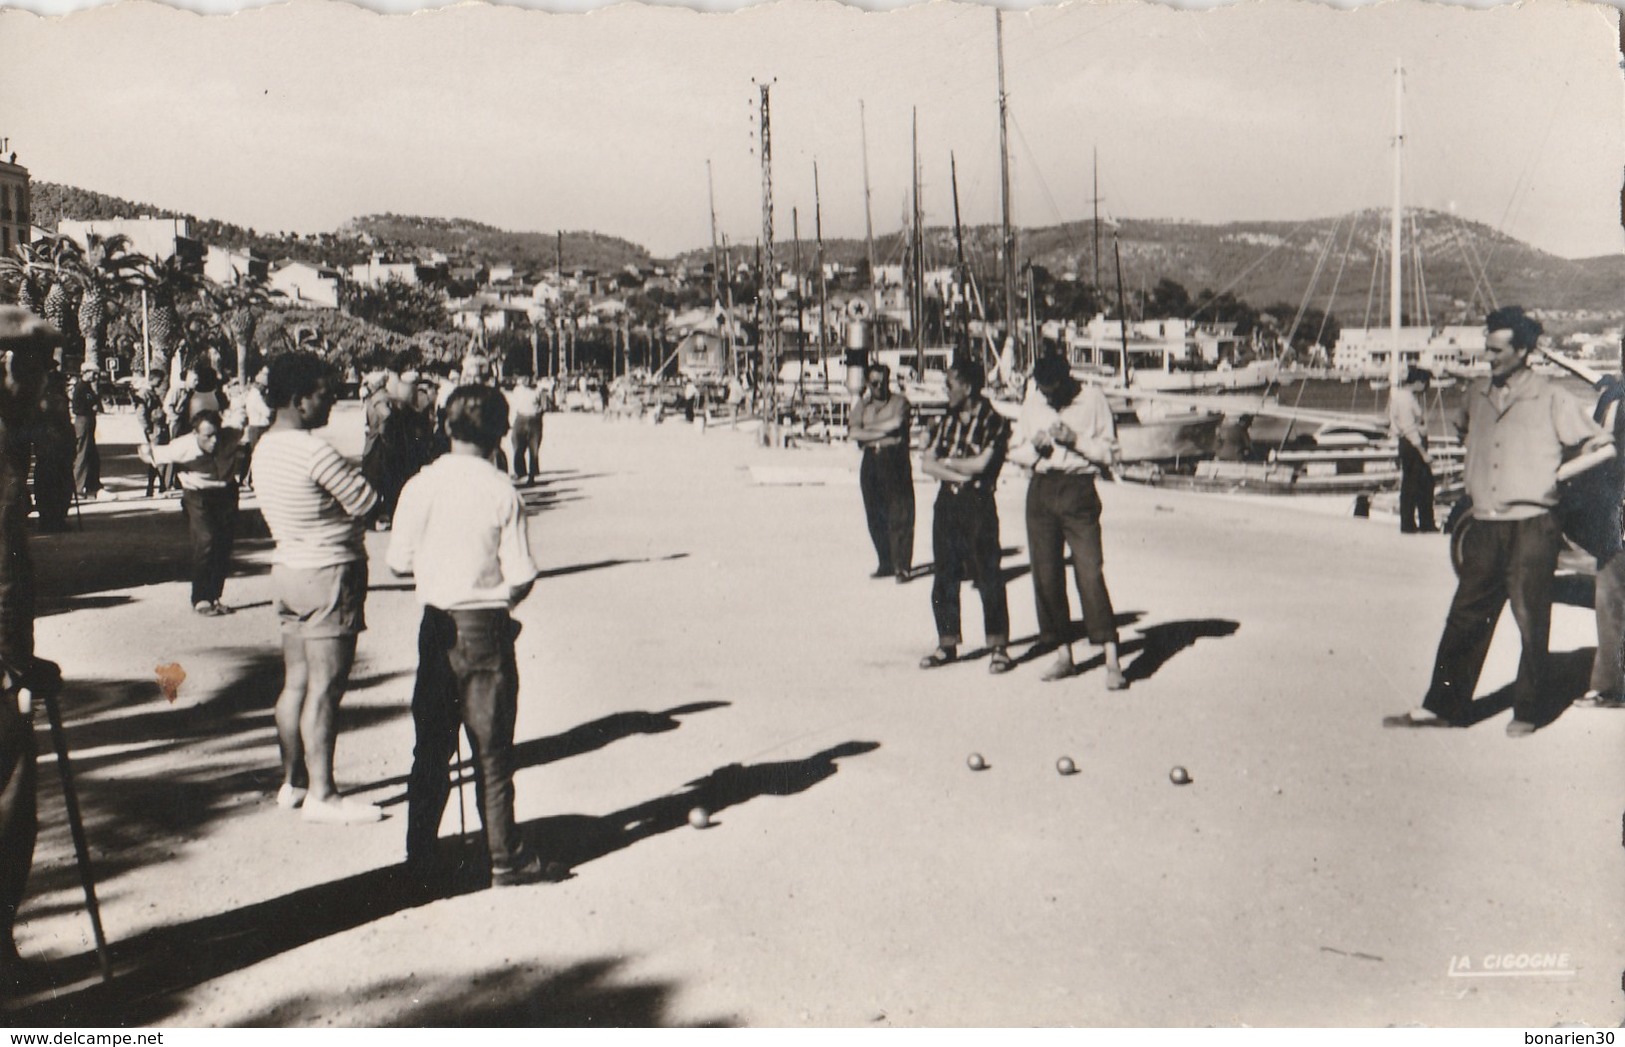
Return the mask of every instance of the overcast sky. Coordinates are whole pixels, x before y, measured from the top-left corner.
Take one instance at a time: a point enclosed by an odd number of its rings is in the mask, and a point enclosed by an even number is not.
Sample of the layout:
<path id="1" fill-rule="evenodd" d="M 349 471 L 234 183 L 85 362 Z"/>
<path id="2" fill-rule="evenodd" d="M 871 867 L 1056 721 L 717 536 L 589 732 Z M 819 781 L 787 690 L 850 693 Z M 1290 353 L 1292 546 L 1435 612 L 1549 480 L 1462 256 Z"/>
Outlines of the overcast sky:
<path id="1" fill-rule="evenodd" d="M 756 81 L 771 80 L 776 236 L 788 238 L 795 206 L 804 238 L 814 231 L 813 161 L 817 160 L 825 236 L 863 235 L 863 102 L 876 232 L 898 227 L 908 191 L 911 110 L 917 110 L 926 220 L 952 222 L 948 156 L 957 157 L 960 204 L 967 223 L 997 222 L 999 209 L 995 15 L 987 5 L 944 3 L 869 13 L 826 0 L 707 14 L 676 7 L 619 7 L 572 15 L 473 5 L 398 16 L 313 0 L 214 18 L 148 3 L 96 6 L 62 19 L 33 15 L 94 0 L 25 0 L 0 14 L 0 132 L 33 176 L 267 230 L 329 231 L 353 216 L 382 212 L 465 217 L 515 230 L 591 229 L 637 241 L 660 255 L 710 244 L 706 161 L 712 164 L 719 227 L 736 243 L 761 235 Z M 1341 11 L 1318 4 L 1257 4 L 1196 12 L 1131 2 L 1006 10 L 1004 25 L 1016 223 L 1038 226 L 1090 215 L 1092 150 L 1098 149 L 1103 213 L 1117 217 L 1295 220 L 1387 205 L 1391 196 L 1395 60 L 1405 62 L 1406 204 L 1449 209 L 1569 258 L 1617 252 L 1625 128 L 1616 7 L 1538 1 L 1486 10 L 1410 3 Z M 226 0 L 195 0 L 204 9 L 230 8 Z"/>

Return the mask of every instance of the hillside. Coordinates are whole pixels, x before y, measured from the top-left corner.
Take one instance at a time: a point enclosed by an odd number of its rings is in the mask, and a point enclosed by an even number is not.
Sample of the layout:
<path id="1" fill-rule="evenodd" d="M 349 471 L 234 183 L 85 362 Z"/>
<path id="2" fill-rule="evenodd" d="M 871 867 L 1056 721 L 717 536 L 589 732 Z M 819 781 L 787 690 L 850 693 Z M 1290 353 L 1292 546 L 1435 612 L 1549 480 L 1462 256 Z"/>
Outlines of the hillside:
<path id="1" fill-rule="evenodd" d="M 378 243 L 438 251 L 451 258 L 474 264 L 510 264 L 522 271 L 537 272 L 554 269 L 560 249 L 558 233 L 513 232 L 462 219 L 440 219 L 387 214 L 354 218 L 339 228 L 340 237 L 370 237 Z M 585 267 L 603 271 L 650 263 L 649 253 L 643 247 L 621 239 L 586 231 L 563 231 L 562 254 L 566 268 Z"/>
<path id="2" fill-rule="evenodd" d="M 1227 291 L 1258 306 L 1302 301 L 1320 262 L 1321 272 L 1307 305 L 1330 310 L 1349 326 L 1386 322 L 1388 212 L 1368 211 L 1353 215 L 1300 222 L 1238 222 L 1215 224 L 1137 219 L 1102 225 L 1100 274 L 1107 298 L 1115 296 L 1114 233 L 1121 256 L 1125 293 L 1130 297 L 1166 278 L 1183 285 L 1194 297 L 1200 290 Z M 1419 209 L 1407 212 L 1407 230 L 1414 219 L 1431 316 L 1437 323 L 1465 316 L 1475 323 L 1482 315 L 1486 283 L 1498 303 L 1520 302 L 1532 308 L 1604 311 L 1625 309 L 1625 258 L 1614 256 L 1577 260 L 1555 257 L 1484 226 L 1439 212 Z M 1018 256 L 1061 278 L 1070 275 L 1088 284 L 1094 281 L 1093 225 L 1087 221 L 1018 231 Z M 964 230 L 966 260 L 984 289 L 997 280 L 999 227 L 977 226 Z M 927 267 L 953 265 L 958 252 L 951 229 L 930 227 L 925 234 Z M 859 240 L 825 241 L 825 260 L 859 266 L 866 256 L 866 246 Z M 895 232 L 877 237 L 876 258 L 881 265 L 903 261 L 902 237 Z M 684 261 L 705 262 L 707 250 L 683 254 Z M 1411 258 L 1406 259 L 1407 304 L 1411 295 Z M 816 244 L 802 243 L 802 258 L 811 259 Z M 792 245 L 779 248 L 778 257 L 789 257 Z"/>
<path id="3" fill-rule="evenodd" d="M 1124 285 L 1131 296 L 1165 278 L 1183 285 L 1193 296 L 1202 290 L 1226 291 L 1259 307 L 1302 301 L 1319 269 L 1308 305 L 1333 311 L 1346 326 L 1385 321 L 1387 213 L 1373 210 L 1347 216 L 1290 222 L 1203 223 L 1132 219 L 1101 228 L 1101 277 L 1109 297 L 1114 289 L 1113 236 L 1121 253 Z M 50 228 L 60 220 L 150 216 L 191 218 L 197 235 L 207 242 L 263 254 L 343 266 L 365 260 L 375 249 L 405 258 L 437 251 L 462 264 L 508 264 L 533 273 L 554 268 L 559 247 L 558 234 L 510 231 L 468 220 L 382 214 L 354 218 L 330 234 L 267 233 L 47 181 L 33 186 L 35 223 Z M 1615 311 L 1625 306 L 1625 258 L 1614 256 L 1577 260 L 1557 258 L 1479 224 L 1436 211 L 1417 209 L 1406 213 L 1421 247 L 1430 314 L 1436 322 L 1482 316 L 1486 285 L 1497 301 L 1550 310 Z M 1087 221 L 1019 231 L 1018 254 L 1058 278 L 1071 274 L 1090 283 L 1095 269 L 1092 226 Z M 632 242 L 587 231 L 565 231 L 562 236 L 564 266 L 607 271 L 652 262 L 648 250 Z M 999 228 L 986 225 L 965 230 L 966 257 L 984 290 L 997 279 Z M 957 253 L 952 229 L 930 228 L 925 235 L 928 265 L 952 265 Z M 823 256 L 829 261 L 858 266 L 868 253 L 861 239 L 826 240 Z M 881 264 L 902 260 L 902 236 L 894 232 L 877 237 L 876 256 Z M 703 265 L 710 260 L 708 248 L 683 253 L 677 261 Z M 802 242 L 800 255 L 810 269 L 816 244 Z M 785 242 L 776 255 L 787 262 L 795 248 Z"/>

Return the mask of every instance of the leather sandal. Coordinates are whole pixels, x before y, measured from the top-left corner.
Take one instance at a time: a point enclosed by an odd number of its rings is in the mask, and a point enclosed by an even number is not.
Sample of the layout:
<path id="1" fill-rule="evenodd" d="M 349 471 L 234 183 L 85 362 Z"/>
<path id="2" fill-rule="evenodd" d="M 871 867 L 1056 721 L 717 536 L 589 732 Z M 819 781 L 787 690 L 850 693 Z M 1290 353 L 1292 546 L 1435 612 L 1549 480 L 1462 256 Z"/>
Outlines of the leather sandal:
<path id="1" fill-rule="evenodd" d="M 1016 664 L 1006 649 L 998 648 L 993 651 L 988 666 L 989 673 L 997 675 L 1007 673 L 1016 668 Z"/>
<path id="2" fill-rule="evenodd" d="M 951 663 L 957 660 L 957 651 L 953 648 L 939 646 L 938 648 L 920 660 L 919 665 L 920 669 L 930 669 L 940 667 Z"/>

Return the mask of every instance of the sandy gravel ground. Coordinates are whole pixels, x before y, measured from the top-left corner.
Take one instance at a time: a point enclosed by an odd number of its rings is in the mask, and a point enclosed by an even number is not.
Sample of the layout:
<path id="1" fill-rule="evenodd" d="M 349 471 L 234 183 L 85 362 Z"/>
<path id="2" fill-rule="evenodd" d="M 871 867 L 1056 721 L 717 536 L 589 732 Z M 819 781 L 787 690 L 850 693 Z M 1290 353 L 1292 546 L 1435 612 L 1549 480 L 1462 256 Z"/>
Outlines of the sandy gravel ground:
<path id="1" fill-rule="evenodd" d="M 1527 741 L 1503 736 L 1517 632 L 1504 620 L 1480 688 L 1486 720 L 1468 731 L 1385 732 L 1379 719 L 1419 699 L 1453 582 L 1442 538 L 1401 535 L 1388 523 L 1121 485 L 1104 489 L 1108 579 L 1122 625 L 1130 690 L 1108 695 L 1098 663 L 1067 682 L 1043 684 L 1036 662 L 995 679 L 981 658 L 926 674 L 914 664 L 933 644 L 928 577 L 906 586 L 874 581 L 850 447 L 762 450 L 746 432 L 553 415 L 546 426 L 545 482 L 527 493 L 542 583 L 521 611 L 518 812 L 530 839 L 573 871 L 564 884 L 462 893 L 425 904 L 403 903 L 388 876 L 401 854 L 417 612 L 412 592 L 381 565 L 387 535 L 372 535 L 373 589 L 338 754 L 341 785 L 390 812 L 373 827 L 311 827 L 277 808 L 272 699 L 281 684 L 261 522 L 248 512 L 228 619 L 196 619 L 186 605 L 186 527 L 174 501 L 116 500 L 85 509 L 82 530 L 36 541 L 45 592 L 38 645 L 71 679 L 64 704 L 118 979 L 98 986 L 53 761 L 42 761 L 42 837 L 19 943 L 58 983 L 0 1015 L 8 1024 L 317 1025 L 441 1024 L 858 1026 L 909 1025 L 1617 1025 L 1625 1014 L 1625 876 L 1620 847 L 1625 714 L 1569 709 Z M 1035 632 L 1021 513 L 1024 482 L 1012 469 L 999 493 L 1015 637 Z M 1558 606 L 1553 629 L 1559 700 L 1581 693 L 1596 634 L 1587 606 Z M 133 423 L 119 415 L 102 423 L 115 488 L 134 486 Z M 1482 976 L 1485 956 L 1562 956 L 1558 970 L 1538 976 Z M 347 405 L 329 434 L 352 453 L 359 445 L 359 413 Z M 153 669 L 172 662 L 188 674 L 174 704 L 161 697 Z M 931 487 L 920 483 L 917 560 L 928 563 Z M 980 605 L 966 588 L 966 642 L 980 646 Z M 714 827 L 689 828 L 687 810 L 705 803 Z M 1188 767 L 1193 785 L 1170 784 L 1172 766 Z M 455 796 L 443 832 L 460 831 Z"/>

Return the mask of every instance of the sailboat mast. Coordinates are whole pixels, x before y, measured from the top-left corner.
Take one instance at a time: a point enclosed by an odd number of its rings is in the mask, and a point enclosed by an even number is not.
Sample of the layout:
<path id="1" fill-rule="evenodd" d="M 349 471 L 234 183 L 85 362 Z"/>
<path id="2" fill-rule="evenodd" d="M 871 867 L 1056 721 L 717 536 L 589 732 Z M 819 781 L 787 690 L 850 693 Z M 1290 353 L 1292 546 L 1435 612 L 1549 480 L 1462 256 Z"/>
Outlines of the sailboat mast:
<path id="1" fill-rule="evenodd" d="M 1403 126 L 1403 69 L 1401 61 L 1396 60 L 1395 81 L 1395 121 L 1393 195 L 1390 235 L 1390 321 L 1392 336 L 1392 357 L 1390 365 L 1390 388 L 1397 387 L 1401 379 L 1401 331 L 1402 277 L 1401 234 Z"/>
<path id="2" fill-rule="evenodd" d="M 1100 201 L 1098 177 L 1098 149 L 1092 150 L 1093 188 L 1092 196 L 1093 216 L 1092 228 L 1093 232 L 1094 285 L 1097 296 L 1100 289 L 1100 228 L 1099 205 Z"/>
<path id="3" fill-rule="evenodd" d="M 1008 108 L 1006 91 L 1002 26 L 1002 9 L 995 8 L 998 92 L 1002 222 L 1002 238 L 1004 271 L 1005 307 L 1007 336 L 1012 349 L 1018 344 L 1017 333 L 1018 326 L 1015 257 L 1015 238 L 1011 223 L 1011 201 L 1007 120 Z M 1015 365 L 1020 368 L 1019 352 L 1015 352 Z"/>
<path id="4" fill-rule="evenodd" d="M 910 296 L 912 303 L 913 338 L 915 350 L 915 376 L 923 377 L 924 371 L 923 350 L 923 332 L 925 321 L 925 312 L 922 289 L 921 234 L 921 216 L 919 200 L 919 158 L 916 108 L 913 115 L 912 132 L 912 187 L 910 248 L 911 262 L 909 273 Z"/>
<path id="5" fill-rule="evenodd" d="M 1126 304 L 1123 286 L 1119 239 L 1114 231 L 1113 244 L 1116 273 L 1116 285 L 1119 311 L 1122 357 L 1119 371 L 1120 385 L 1126 389 L 1130 380 Z"/>
<path id="6" fill-rule="evenodd" d="M 720 301 L 718 280 L 721 275 L 719 267 L 718 236 L 714 197 L 714 186 L 711 159 L 706 160 L 707 173 L 709 213 L 710 219 L 711 247 L 713 274 L 713 301 Z"/>
<path id="7" fill-rule="evenodd" d="M 869 271 L 870 304 L 873 315 L 878 316 L 879 302 L 876 280 L 874 241 L 866 132 L 866 122 L 864 104 L 860 98 L 860 137 L 862 152 L 867 255 Z"/>
<path id="8" fill-rule="evenodd" d="M 818 333 L 818 363 L 820 374 L 827 386 L 827 368 L 824 362 L 827 349 L 826 343 L 827 321 L 827 284 L 825 271 L 821 220 L 821 200 L 819 188 L 818 167 L 814 160 L 813 171 L 815 202 L 815 215 L 816 261 L 818 273 L 819 314 Z"/>
<path id="9" fill-rule="evenodd" d="M 950 152 L 950 170 L 954 217 L 954 230 L 956 249 L 958 296 L 957 309 L 960 332 L 957 349 L 968 354 L 970 349 L 969 320 L 969 285 L 964 248 L 964 243 L 957 186 L 957 173 L 955 156 Z"/>
<path id="10" fill-rule="evenodd" d="M 767 411 L 762 433 L 771 442 L 773 428 L 777 421 L 777 388 L 779 357 L 779 334 L 774 291 L 775 271 L 771 151 L 770 84 L 759 84 L 760 100 L 759 128 L 762 172 L 762 236 L 763 250 L 758 297 L 763 312 L 762 347 L 765 373 L 761 382 L 765 386 Z"/>

